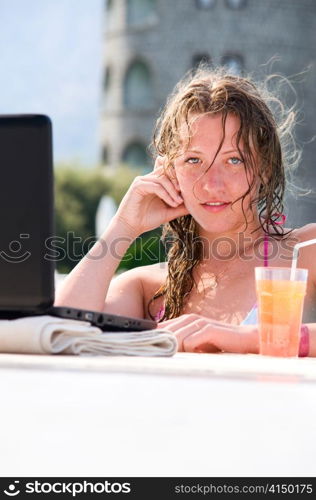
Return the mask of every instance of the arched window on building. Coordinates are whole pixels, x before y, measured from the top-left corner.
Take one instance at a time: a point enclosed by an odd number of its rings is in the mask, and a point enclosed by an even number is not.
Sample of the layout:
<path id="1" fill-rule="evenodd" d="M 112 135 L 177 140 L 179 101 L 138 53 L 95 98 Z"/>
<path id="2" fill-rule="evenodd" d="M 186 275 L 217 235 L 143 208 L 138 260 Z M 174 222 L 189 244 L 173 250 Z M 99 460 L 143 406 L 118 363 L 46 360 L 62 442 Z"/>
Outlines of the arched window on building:
<path id="1" fill-rule="evenodd" d="M 156 0 L 127 0 L 127 24 L 131 26 L 140 25 L 146 23 L 155 18 L 156 8 Z"/>
<path id="2" fill-rule="evenodd" d="M 141 61 L 136 61 L 131 64 L 126 73 L 124 85 L 124 106 L 129 109 L 140 110 L 148 109 L 153 107 L 153 98 L 152 79 L 150 71 L 147 64 Z"/>
<path id="3" fill-rule="evenodd" d="M 103 146 L 101 154 L 101 159 L 102 165 L 108 165 L 109 161 L 109 155 L 108 148 L 107 146 Z"/>
<path id="4" fill-rule="evenodd" d="M 212 63 L 210 55 L 206 53 L 201 53 L 199 54 L 195 54 L 192 58 L 192 67 L 193 69 L 197 69 L 200 64 L 211 66 Z"/>
<path id="5" fill-rule="evenodd" d="M 109 93 L 111 82 L 112 77 L 112 73 L 111 69 L 107 66 L 105 69 L 103 81 L 103 86 L 102 105 L 102 109 L 105 110 L 108 108 L 109 100 Z"/>
<path id="6" fill-rule="evenodd" d="M 111 80 L 111 71 L 109 67 L 107 66 L 105 70 L 104 77 L 104 90 L 107 91 L 108 91 L 110 86 Z"/>
<path id="7" fill-rule="evenodd" d="M 207 9 L 213 7 L 215 4 L 216 0 L 195 0 L 196 6 L 199 9 Z"/>
<path id="8" fill-rule="evenodd" d="M 105 25 L 106 29 L 111 29 L 112 21 L 114 12 L 114 4 L 115 0 L 105 0 Z"/>
<path id="9" fill-rule="evenodd" d="M 146 147 L 140 142 L 135 141 L 129 144 L 125 149 L 122 156 L 122 162 L 132 167 L 143 169 L 147 170 L 150 166 L 150 160 L 148 155 L 146 151 Z"/>
<path id="10" fill-rule="evenodd" d="M 244 67 L 244 63 L 243 58 L 241 55 L 237 54 L 226 54 L 222 59 L 222 65 L 227 67 L 228 71 L 233 74 L 237 76 L 242 75 Z"/>
<path id="11" fill-rule="evenodd" d="M 230 8 L 234 9 L 238 9 L 244 7 L 245 7 L 247 0 L 226 0 L 226 5 Z"/>

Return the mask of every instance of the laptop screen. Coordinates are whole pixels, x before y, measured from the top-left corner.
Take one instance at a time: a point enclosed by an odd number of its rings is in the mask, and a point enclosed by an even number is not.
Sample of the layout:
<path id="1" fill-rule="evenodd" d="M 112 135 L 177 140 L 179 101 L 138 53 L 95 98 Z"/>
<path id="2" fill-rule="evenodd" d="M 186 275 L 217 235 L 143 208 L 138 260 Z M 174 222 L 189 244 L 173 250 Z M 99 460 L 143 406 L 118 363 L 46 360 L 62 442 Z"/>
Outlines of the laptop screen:
<path id="1" fill-rule="evenodd" d="M 52 150 L 52 129 L 50 119 L 43 115 L 0 115 L 0 165 L 1 169 L 0 200 L 1 225 L 0 238 L 0 311 L 38 311 L 51 305 L 54 300 L 54 274 L 55 264 L 49 256 L 47 245 L 53 234 L 53 183 Z"/>

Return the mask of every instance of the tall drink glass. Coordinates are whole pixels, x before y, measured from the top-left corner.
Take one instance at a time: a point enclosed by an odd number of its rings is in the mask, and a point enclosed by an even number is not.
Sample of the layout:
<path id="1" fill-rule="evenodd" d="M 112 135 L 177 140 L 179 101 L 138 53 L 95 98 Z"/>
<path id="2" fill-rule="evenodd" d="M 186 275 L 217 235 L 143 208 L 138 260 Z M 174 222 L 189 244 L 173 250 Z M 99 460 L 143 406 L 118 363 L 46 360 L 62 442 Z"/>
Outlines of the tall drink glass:
<path id="1" fill-rule="evenodd" d="M 308 269 L 296 269 L 291 277 L 291 268 L 269 267 L 255 267 L 256 288 L 258 303 L 259 337 L 260 353 L 264 355 L 287 357 L 294 356 L 298 356 L 303 308 L 307 282 Z"/>

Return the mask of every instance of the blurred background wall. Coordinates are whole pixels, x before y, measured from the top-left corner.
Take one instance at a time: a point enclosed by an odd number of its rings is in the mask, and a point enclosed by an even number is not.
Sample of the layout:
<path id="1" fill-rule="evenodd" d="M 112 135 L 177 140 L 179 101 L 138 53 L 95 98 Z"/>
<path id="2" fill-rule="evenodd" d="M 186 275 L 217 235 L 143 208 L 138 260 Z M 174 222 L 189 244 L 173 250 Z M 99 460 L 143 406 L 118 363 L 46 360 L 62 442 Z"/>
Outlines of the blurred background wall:
<path id="1" fill-rule="evenodd" d="M 101 117 L 101 163 L 113 169 L 123 162 L 133 167 L 151 168 L 152 162 L 148 154 L 148 146 L 151 140 L 153 127 L 159 111 L 164 104 L 167 96 L 179 79 L 189 70 L 201 61 L 216 65 L 225 64 L 232 73 L 239 74 L 251 73 L 256 78 L 263 78 L 272 71 L 290 77 L 310 68 L 305 75 L 293 78 L 300 112 L 300 123 L 297 128 L 298 145 L 304 149 L 296 183 L 303 186 L 316 187 L 316 168 L 313 163 L 316 156 L 316 142 L 311 141 L 315 133 L 316 85 L 315 51 L 316 43 L 316 0 L 106 0 L 105 5 L 105 24 L 103 67 L 103 91 Z M 288 194 L 286 202 L 289 213 L 289 225 L 299 225 L 315 220 L 315 195 L 302 198 Z M 289 87 L 283 97 L 289 104 L 293 104 L 295 96 Z"/>

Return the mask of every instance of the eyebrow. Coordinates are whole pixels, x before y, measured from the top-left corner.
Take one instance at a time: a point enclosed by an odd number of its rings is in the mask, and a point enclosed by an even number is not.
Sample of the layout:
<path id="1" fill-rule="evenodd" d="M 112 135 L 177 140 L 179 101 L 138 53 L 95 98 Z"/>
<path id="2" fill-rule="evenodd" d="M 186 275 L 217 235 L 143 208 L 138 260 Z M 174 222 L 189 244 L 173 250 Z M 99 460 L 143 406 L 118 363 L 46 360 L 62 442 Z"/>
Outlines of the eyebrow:
<path id="1" fill-rule="evenodd" d="M 239 151 L 236 147 L 235 149 L 224 151 L 223 150 L 222 154 L 226 154 L 234 152 L 238 152 L 239 154 Z M 241 149 L 239 150 L 243 153 L 244 151 Z"/>
<path id="2" fill-rule="evenodd" d="M 194 149 L 186 150 L 184 154 L 190 153 L 191 152 L 199 154 L 205 154 L 201 151 L 193 148 Z M 218 153 L 227 154 L 234 152 L 239 152 L 237 148 L 233 149 L 225 151 L 221 151 Z M 243 153 L 245 152 L 241 149 L 239 150 Z"/>
<path id="3" fill-rule="evenodd" d="M 203 152 L 197 149 L 189 149 L 191 150 L 187 150 L 183 153 L 186 154 L 192 152 L 194 153 L 203 154 Z"/>

